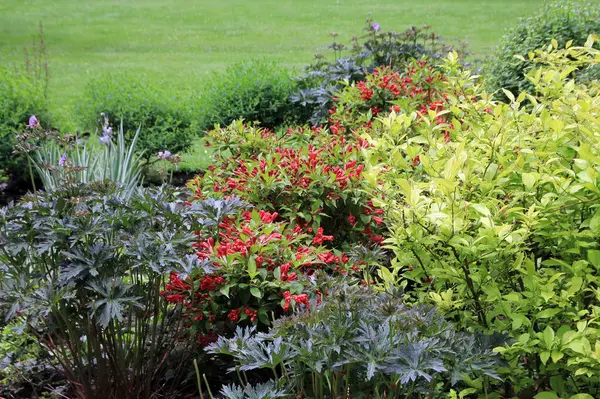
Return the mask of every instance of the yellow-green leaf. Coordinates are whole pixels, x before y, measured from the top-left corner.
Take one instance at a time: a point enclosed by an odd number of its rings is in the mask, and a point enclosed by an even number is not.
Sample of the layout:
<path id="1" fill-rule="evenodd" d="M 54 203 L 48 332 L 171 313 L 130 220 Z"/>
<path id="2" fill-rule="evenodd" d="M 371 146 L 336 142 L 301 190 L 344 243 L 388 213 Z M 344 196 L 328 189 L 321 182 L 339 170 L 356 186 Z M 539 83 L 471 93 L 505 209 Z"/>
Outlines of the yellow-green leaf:
<path id="1" fill-rule="evenodd" d="M 588 261 L 594 266 L 599 269 L 600 269 L 600 250 L 588 250 Z"/>
<path id="2" fill-rule="evenodd" d="M 559 399 L 559 395 L 558 397 L 557 394 L 553 392 L 540 392 L 542 393 L 538 393 L 534 398 L 535 399 Z"/>
<path id="3" fill-rule="evenodd" d="M 555 350 L 551 353 L 552 362 L 553 361 L 555 363 L 559 361 L 563 358 L 564 354 L 562 352 Z"/>
<path id="4" fill-rule="evenodd" d="M 522 181 L 526 188 L 528 189 L 532 189 L 536 183 L 537 179 L 535 175 L 531 173 L 523 173 L 522 177 Z"/>

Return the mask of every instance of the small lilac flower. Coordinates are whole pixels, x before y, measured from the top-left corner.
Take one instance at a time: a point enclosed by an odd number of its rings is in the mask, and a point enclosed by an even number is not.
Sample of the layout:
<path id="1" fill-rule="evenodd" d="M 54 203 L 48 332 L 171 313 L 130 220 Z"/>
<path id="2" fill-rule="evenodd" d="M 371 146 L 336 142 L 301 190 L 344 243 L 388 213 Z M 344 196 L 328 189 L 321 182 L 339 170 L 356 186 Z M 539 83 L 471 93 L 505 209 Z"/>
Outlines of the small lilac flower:
<path id="1" fill-rule="evenodd" d="M 380 27 L 380 24 L 376 23 L 374 23 L 372 24 L 372 28 L 375 32 L 379 31 Z"/>
<path id="2" fill-rule="evenodd" d="M 111 141 L 111 137 L 112 136 L 105 134 L 101 137 L 100 138 L 100 144 L 105 145 L 110 143 Z"/>
<path id="3" fill-rule="evenodd" d="M 35 115 L 32 115 L 29 119 L 28 123 L 27 128 L 33 129 L 41 126 L 38 120 Z"/>
<path id="4" fill-rule="evenodd" d="M 165 152 L 158 152 L 158 158 L 161 159 L 168 159 L 173 155 L 167 150 L 163 151 Z"/>
<path id="5" fill-rule="evenodd" d="M 67 160 L 67 158 L 66 153 L 63 153 L 63 154 L 59 160 L 58 165 L 62 167 L 63 166 L 64 166 Z"/>
<path id="6" fill-rule="evenodd" d="M 8 184 L 6 183 L 0 183 L 0 192 L 5 191 L 8 186 Z"/>

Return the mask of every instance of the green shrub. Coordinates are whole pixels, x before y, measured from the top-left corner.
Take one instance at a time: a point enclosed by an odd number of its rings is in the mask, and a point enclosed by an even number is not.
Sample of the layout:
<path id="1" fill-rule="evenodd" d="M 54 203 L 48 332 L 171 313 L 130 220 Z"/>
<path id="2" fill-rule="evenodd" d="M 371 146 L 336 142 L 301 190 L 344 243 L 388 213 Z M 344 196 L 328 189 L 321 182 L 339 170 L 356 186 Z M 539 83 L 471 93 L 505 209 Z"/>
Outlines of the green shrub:
<path id="1" fill-rule="evenodd" d="M 182 205 L 173 189 L 166 187 L 155 189 L 141 189 L 126 199 L 113 184 L 92 184 L 64 187 L 24 198 L 19 204 L 0 209 L 0 299 L 0 317 L 23 325 L 26 333 L 36 337 L 35 343 L 43 352 L 51 354 L 59 369 L 72 388 L 72 397 L 93 399 L 118 398 L 124 399 L 162 397 L 165 390 L 169 390 L 177 397 L 178 382 L 185 378 L 184 365 L 190 364 L 192 341 L 181 341 L 185 320 L 178 316 L 185 310 L 160 300 L 162 286 L 169 271 L 199 267 L 197 258 L 189 255 L 199 215 L 194 209 Z"/>
<path id="2" fill-rule="evenodd" d="M 273 128 L 283 124 L 289 111 L 289 99 L 295 87 L 289 71 L 274 62 L 259 60 L 251 60 L 242 62 L 231 66 L 222 72 L 215 73 L 197 95 L 196 108 L 203 129 L 212 128 L 215 124 L 228 125 L 237 119 L 241 118 L 251 122 L 258 121 L 262 127 Z"/>
<path id="3" fill-rule="evenodd" d="M 98 126 L 98 119 L 101 113 L 107 115 L 112 126 L 119 126 L 122 121 L 126 139 L 131 140 L 141 125 L 138 144 L 138 149 L 144 152 L 144 156 L 147 160 L 156 155 L 158 151 L 168 150 L 173 153 L 182 152 L 189 148 L 196 130 L 196 124 L 184 100 L 159 87 L 152 85 L 140 78 L 126 74 L 107 74 L 95 78 L 90 81 L 80 102 L 75 108 L 80 118 L 80 123 L 87 128 L 93 128 Z"/>
<path id="4" fill-rule="evenodd" d="M 453 47 L 444 43 L 438 35 L 430 31 L 430 26 L 424 26 L 420 28 L 413 26 L 403 32 L 383 31 L 379 24 L 368 18 L 364 29 L 366 34 L 352 38 L 352 45 L 350 49 L 345 45 L 336 41 L 328 46 L 334 53 L 334 60 L 329 60 L 321 54 L 315 55 L 315 62 L 305 67 L 305 74 L 298 79 L 298 89 L 291 98 L 297 121 L 318 125 L 328 119 L 329 115 L 328 111 L 332 108 L 336 95 L 344 88 L 345 82 L 354 83 L 365 79 L 365 77 L 379 67 L 388 67 L 395 71 L 403 71 L 415 59 L 438 59 L 449 52 Z M 349 54 L 342 57 L 343 52 L 349 49 Z M 465 50 L 466 44 L 460 46 Z"/>
<path id="5" fill-rule="evenodd" d="M 322 303 L 309 312 L 302 312 L 291 317 L 278 320 L 268 334 L 253 334 L 252 330 L 238 329 L 232 339 L 221 338 L 207 348 L 209 353 L 230 355 L 235 359 L 235 370 L 249 372 L 262 369 L 272 374 L 278 386 L 270 386 L 269 391 L 289 393 L 284 397 L 329 398 L 373 398 L 390 397 L 404 399 L 434 397 L 438 398 L 451 387 L 466 388 L 465 380 L 472 385 L 486 385 L 487 381 L 499 378 L 496 371 L 501 359 L 491 349 L 503 343 L 503 336 L 488 337 L 458 331 L 432 307 L 408 306 L 400 299 L 389 294 L 380 294 L 368 288 L 347 286 L 344 281 L 333 279 L 328 284 L 332 286 Z M 250 397 L 239 394 L 227 395 L 228 391 L 241 391 L 240 387 L 224 387 L 223 392 L 230 398 Z M 270 395 L 262 398 L 281 397 Z"/>
<path id="6" fill-rule="evenodd" d="M 35 115 L 44 123 L 48 123 L 47 103 L 44 90 L 44 85 L 32 75 L 7 66 L 0 65 L 0 170 L 4 169 L 9 176 L 22 176 L 21 158 L 15 156 L 13 152 L 17 133 L 24 130 L 30 116 Z"/>
<path id="7" fill-rule="evenodd" d="M 597 81 L 586 87 L 566 78 L 576 69 L 599 63 L 600 51 L 593 49 L 591 39 L 587 46 L 537 53 L 536 63 L 543 66 L 528 74 L 539 95 L 520 94 L 516 99 L 507 91 L 511 104 L 490 101 L 477 89 L 468 73 L 459 73 L 455 59 L 449 59 L 446 89 L 449 104 L 443 112 L 448 121 L 440 125 L 434 121 L 441 115 L 437 109 L 421 115 L 392 114 L 372 137 L 373 148 L 367 164 L 381 164 L 366 173 L 376 182 L 381 182 L 390 237 L 385 241 L 396 255 L 390 268 L 381 268 L 380 277 L 387 287 L 397 284 L 410 289 L 414 300 L 434 303 L 461 326 L 488 332 L 505 332 L 511 334 L 512 342 L 497 349 L 511 365 L 499 370 L 506 379 L 503 397 L 569 398 L 591 399 L 600 395 L 600 276 L 600 211 L 598 205 L 600 189 L 600 86 Z M 439 133 L 441 128 L 449 131 L 448 139 Z"/>
<path id="8" fill-rule="evenodd" d="M 486 69 L 489 75 L 488 86 L 491 90 L 507 89 L 514 94 L 524 91 L 532 92 L 533 87 L 526 77 L 526 73 L 533 67 L 533 63 L 529 61 L 527 55 L 535 50 L 548 45 L 552 39 L 556 39 L 560 46 L 564 46 L 571 39 L 576 47 L 584 44 L 589 34 L 600 33 L 600 4 L 596 1 L 565 1 L 561 0 L 547 5 L 536 14 L 528 18 L 521 19 L 518 25 L 507 32 L 501 40 L 494 56 L 490 61 Z M 522 55 L 526 60 L 515 59 L 513 55 Z"/>

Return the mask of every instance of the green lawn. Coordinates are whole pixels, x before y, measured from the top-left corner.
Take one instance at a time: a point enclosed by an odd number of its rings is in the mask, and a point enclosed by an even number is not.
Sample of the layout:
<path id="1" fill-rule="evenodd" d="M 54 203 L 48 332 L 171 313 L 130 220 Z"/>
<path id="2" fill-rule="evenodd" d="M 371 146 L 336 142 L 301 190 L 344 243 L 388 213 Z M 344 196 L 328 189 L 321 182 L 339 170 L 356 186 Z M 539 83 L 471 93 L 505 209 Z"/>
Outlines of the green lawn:
<path id="1" fill-rule="evenodd" d="M 426 1 L 392 0 L 156 0 L 84 0 L 1 0 L 0 5 L 0 53 L 7 59 L 17 61 L 23 60 L 23 49 L 35 39 L 40 20 L 45 27 L 51 72 L 50 91 L 53 111 L 66 110 L 81 92 L 88 78 L 102 72 L 114 70 L 134 71 L 171 85 L 187 88 L 198 86 L 209 71 L 220 69 L 238 60 L 256 57 L 274 58 L 299 69 L 309 62 L 317 48 L 328 45 L 330 32 L 337 31 L 344 40 L 359 32 L 368 13 L 386 29 L 402 30 L 410 25 L 430 24 L 438 33 L 448 37 L 466 39 L 475 53 L 482 55 L 493 47 L 505 28 L 514 24 L 518 18 L 539 8 L 543 0 L 430 0 Z"/>

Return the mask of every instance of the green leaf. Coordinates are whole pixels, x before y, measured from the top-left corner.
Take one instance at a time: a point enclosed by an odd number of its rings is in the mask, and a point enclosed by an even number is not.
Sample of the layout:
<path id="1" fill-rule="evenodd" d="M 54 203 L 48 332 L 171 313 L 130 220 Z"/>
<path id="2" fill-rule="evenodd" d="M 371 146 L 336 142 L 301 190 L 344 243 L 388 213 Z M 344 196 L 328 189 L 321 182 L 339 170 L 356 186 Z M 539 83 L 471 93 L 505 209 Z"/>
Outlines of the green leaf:
<path id="1" fill-rule="evenodd" d="M 575 371 L 575 376 L 583 375 L 584 374 L 588 373 L 589 370 L 586 368 L 580 368 Z"/>
<path id="2" fill-rule="evenodd" d="M 472 204 L 472 207 L 481 214 L 488 217 L 492 215 L 491 214 L 489 210 L 485 205 L 479 204 Z"/>
<path id="3" fill-rule="evenodd" d="M 547 351 L 543 351 L 545 352 L 540 353 L 540 358 L 543 364 L 545 365 L 550 357 L 551 353 Z"/>
<path id="4" fill-rule="evenodd" d="M 229 298 L 229 294 L 230 286 L 228 285 L 224 285 L 226 286 L 221 287 L 220 292 L 221 293 L 228 298 Z"/>
<path id="5" fill-rule="evenodd" d="M 576 277 L 572 277 L 569 289 L 568 288 L 568 293 L 572 295 L 578 292 L 581 288 L 583 284 L 583 279 L 578 276 L 574 276 Z"/>
<path id="6" fill-rule="evenodd" d="M 578 394 L 577 394 L 570 397 L 569 399 L 595 399 L 590 394 L 582 393 Z"/>
<path id="7" fill-rule="evenodd" d="M 552 361 L 555 363 L 559 361 L 563 358 L 564 354 L 561 352 L 557 350 L 553 350 L 551 354 Z"/>
<path id="8" fill-rule="evenodd" d="M 560 309 L 552 308 L 547 308 L 549 309 L 545 309 L 537 314 L 537 318 L 540 319 L 550 318 L 560 313 L 561 311 Z"/>
<path id="9" fill-rule="evenodd" d="M 546 345 L 546 348 L 550 349 L 552 347 L 555 335 L 554 331 L 553 330 L 550 326 L 547 326 L 544 331 L 543 334 L 544 341 Z"/>
<path id="10" fill-rule="evenodd" d="M 552 392 L 540 392 L 542 393 L 538 393 L 534 398 L 535 399 L 560 399 L 558 395 L 556 393 Z"/>
<path id="11" fill-rule="evenodd" d="M 250 289 L 250 293 L 255 297 L 260 299 L 261 298 L 263 297 L 263 292 L 257 287 L 251 287 Z"/>
<path id="12" fill-rule="evenodd" d="M 512 92 L 509 91 L 503 88 L 502 90 L 506 96 L 511 102 L 515 102 L 515 98 Z"/>
<path id="13" fill-rule="evenodd" d="M 596 237 L 600 236 L 600 211 L 597 211 L 591 219 L 590 222 L 590 228 Z"/>
<path id="14" fill-rule="evenodd" d="M 528 189 L 532 189 L 534 186 L 537 180 L 537 179 L 534 174 L 530 173 L 523 173 L 522 177 L 522 181 L 526 188 Z"/>
<path id="15" fill-rule="evenodd" d="M 248 260 L 248 273 L 251 279 L 252 279 L 257 275 L 257 271 L 256 262 L 253 256 L 251 256 Z"/>
<path id="16" fill-rule="evenodd" d="M 594 266 L 598 269 L 600 269 L 600 250 L 588 250 L 588 261 Z"/>

